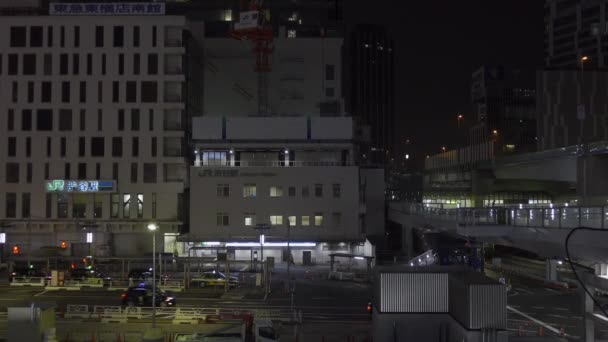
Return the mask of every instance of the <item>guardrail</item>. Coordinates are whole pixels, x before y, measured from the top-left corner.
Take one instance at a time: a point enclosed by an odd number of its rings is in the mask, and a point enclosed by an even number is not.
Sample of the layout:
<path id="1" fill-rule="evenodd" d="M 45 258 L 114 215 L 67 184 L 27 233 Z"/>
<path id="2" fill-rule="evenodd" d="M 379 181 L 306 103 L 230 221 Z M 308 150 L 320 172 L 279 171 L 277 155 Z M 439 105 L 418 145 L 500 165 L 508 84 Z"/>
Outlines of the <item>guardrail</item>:
<path id="1" fill-rule="evenodd" d="M 10 283 L 10 286 L 45 286 L 46 281 L 44 277 L 14 277 Z"/>
<path id="2" fill-rule="evenodd" d="M 398 203 L 392 202 L 391 208 L 405 213 L 454 222 L 463 225 L 499 225 L 525 227 L 570 229 L 582 226 L 604 229 L 608 227 L 608 207 L 604 206 L 536 208 L 513 208 L 505 207 L 483 208 L 458 208 L 448 209 L 429 207 L 419 204 Z"/>

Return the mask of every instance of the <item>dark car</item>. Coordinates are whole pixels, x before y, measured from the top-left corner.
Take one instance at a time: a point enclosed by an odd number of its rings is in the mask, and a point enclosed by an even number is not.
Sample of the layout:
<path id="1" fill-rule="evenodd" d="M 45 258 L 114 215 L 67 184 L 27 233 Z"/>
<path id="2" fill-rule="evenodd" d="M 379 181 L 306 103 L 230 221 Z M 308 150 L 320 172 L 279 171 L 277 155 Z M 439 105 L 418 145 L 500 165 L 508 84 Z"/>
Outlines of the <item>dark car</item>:
<path id="1" fill-rule="evenodd" d="M 137 286 L 129 287 L 127 291 L 121 294 L 121 304 L 124 306 L 152 306 L 153 288 L 147 285 L 145 286 Z M 171 293 L 156 289 L 156 306 L 161 307 L 171 307 L 176 305 L 175 297 Z"/>
<path id="2" fill-rule="evenodd" d="M 41 277 L 48 278 L 46 274 L 40 270 L 32 267 L 16 267 L 13 271 L 9 273 L 9 279 L 8 277 L 9 282 L 11 282 L 16 278 L 32 278 Z"/>
<path id="3" fill-rule="evenodd" d="M 139 281 L 151 280 L 153 275 L 152 272 L 152 268 L 147 269 L 143 268 L 136 268 L 138 269 L 133 269 L 129 272 L 128 277 L 128 279 Z M 157 280 L 168 280 L 168 276 L 166 275 L 160 275 L 157 269 L 157 273 L 156 276 Z"/>
<path id="4" fill-rule="evenodd" d="M 70 279 L 75 280 L 84 280 L 93 278 L 97 278 L 106 279 L 110 280 L 110 278 L 105 276 L 100 272 L 96 269 L 92 268 L 75 268 L 77 269 L 72 269 L 70 272 Z"/>

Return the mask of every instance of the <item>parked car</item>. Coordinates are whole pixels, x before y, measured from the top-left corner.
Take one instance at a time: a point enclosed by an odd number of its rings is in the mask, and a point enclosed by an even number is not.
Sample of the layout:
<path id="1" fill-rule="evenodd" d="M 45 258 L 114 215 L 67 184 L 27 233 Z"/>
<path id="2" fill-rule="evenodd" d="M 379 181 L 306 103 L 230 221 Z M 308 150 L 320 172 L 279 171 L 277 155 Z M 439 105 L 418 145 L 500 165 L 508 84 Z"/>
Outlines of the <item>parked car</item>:
<path id="1" fill-rule="evenodd" d="M 209 272 L 205 272 L 191 279 L 191 284 L 198 284 L 198 286 L 202 288 L 210 286 L 225 286 L 226 277 L 223 273 L 216 271 Z M 231 287 L 235 287 L 239 285 L 239 281 L 237 277 L 230 276 L 228 285 Z"/>
<path id="2" fill-rule="evenodd" d="M 11 282 L 16 278 L 30 278 L 43 277 L 47 279 L 51 278 L 44 272 L 31 266 L 29 267 L 25 266 L 23 267 L 16 267 L 11 273 L 10 271 L 8 279 L 10 283 Z"/>
<path id="3" fill-rule="evenodd" d="M 137 286 L 129 287 L 127 291 L 121 294 L 121 304 L 124 306 L 152 306 L 153 291 L 152 286 L 147 285 L 143 286 Z M 176 306 L 176 301 L 172 293 L 157 289 L 156 292 L 156 306 L 161 307 Z"/>
<path id="4" fill-rule="evenodd" d="M 75 268 L 77 269 L 72 269 L 69 274 L 71 280 L 84 280 L 94 278 L 98 278 L 107 280 L 111 280 L 111 278 L 109 277 L 104 276 L 101 272 L 96 269 L 92 268 Z"/>
<path id="5" fill-rule="evenodd" d="M 136 281 L 140 281 L 151 280 L 153 275 L 152 272 L 152 268 L 136 268 L 129 271 L 128 278 Z M 157 271 L 156 277 L 160 280 L 168 280 L 168 275 L 160 275 Z"/>

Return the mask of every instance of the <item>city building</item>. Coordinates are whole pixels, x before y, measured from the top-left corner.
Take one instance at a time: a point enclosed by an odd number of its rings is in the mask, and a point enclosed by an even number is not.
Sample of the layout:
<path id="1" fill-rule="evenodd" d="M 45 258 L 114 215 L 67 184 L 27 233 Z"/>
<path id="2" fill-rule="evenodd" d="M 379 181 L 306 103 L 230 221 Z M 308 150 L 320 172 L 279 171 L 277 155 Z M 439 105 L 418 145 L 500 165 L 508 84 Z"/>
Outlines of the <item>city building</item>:
<path id="1" fill-rule="evenodd" d="M 606 113 L 608 106 L 608 72 L 597 70 L 587 70 L 582 72 L 576 70 L 542 70 L 537 72 L 537 86 L 538 146 L 539 150 L 553 149 L 567 146 L 608 140 L 608 125 Z"/>
<path id="2" fill-rule="evenodd" d="M 373 25 L 364 24 L 356 26 L 347 38 L 347 53 L 345 57 L 346 67 L 345 79 L 347 103 L 347 112 L 352 115 L 357 124 L 357 136 L 358 144 L 357 159 L 364 163 L 384 165 L 394 157 L 394 137 L 395 121 L 394 102 L 395 82 L 394 78 L 395 72 L 394 65 L 395 55 L 393 39 L 386 28 Z"/>
<path id="3" fill-rule="evenodd" d="M 63 247 L 70 256 L 135 256 L 151 250 L 151 237 L 146 225 L 156 223 L 164 237 L 160 242 L 167 252 L 172 252 L 186 212 L 189 155 L 186 151 L 188 116 L 197 109 L 185 104 L 197 79 L 196 68 L 188 66 L 187 47 L 194 45 L 184 32 L 187 25 L 185 17 L 165 15 L 163 3 L 102 3 L 72 4 L 50 3 L 47 15 L 3 15 L 0 21 L 0 135 L 4 148 L 0 149 L 0 240 L 6 253 L 34 256 L 44 247 Z M 186 87 L 186 72 L 193 81 Z"/>
<path id="4" fill-rule="evenodd" d="M 585 68 L 604 68 L 608 66 L 608 28 L 605 14 L 608 8 L 607 0 L 545 0 L 545 66 L 549 68 L 580 68 L 580 57 L 588 56 L 588 60 L 585 64 Z"/>
<path id="5" fill-rule="evenodd" d="M 473 146 L 492 140 L 496 142 L 495 147 L 498 153 L 517 153 L 534 151 L 536 144 L 536 136 L 535 75 L 533 71 L 497 66 L 483 66 L 472 73 L 471 92 L 471 98 L 473 117 L 466 120 L 470 122 L 470 141 Z M 460 125 L 462 120 L 458 117 Z"/>

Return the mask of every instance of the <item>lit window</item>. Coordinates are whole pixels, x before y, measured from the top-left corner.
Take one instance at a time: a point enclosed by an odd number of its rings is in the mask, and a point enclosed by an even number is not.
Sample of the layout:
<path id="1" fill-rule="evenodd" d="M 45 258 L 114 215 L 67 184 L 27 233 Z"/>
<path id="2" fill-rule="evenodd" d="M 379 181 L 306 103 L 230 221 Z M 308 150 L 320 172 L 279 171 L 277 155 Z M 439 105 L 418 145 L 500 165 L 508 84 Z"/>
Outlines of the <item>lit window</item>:
<path id="1" fill-rule="evenodd" d="M 86 243 L 93 243 L 93 233 L 91 232 L 87 232 L 86 235 Z"/>
<path id="2" fill-rule="evenodd" d="M 143 218 L 143 209 L 144 195 L 142 194 L 138 194 L 137 197 L 137 217 L 139 218 Z"/>
<path id="3" fill-rule="evenodd" d="M 245 184 L 243 187 L 243 197 L 247 198 L 248 197 L 256 197 L 256 185 L 254 184 Z"/>
<path id="4" fill-rule="evenodd" d="M 270 217 L 270 221 L 271 225 L 282 225 L 283 223 L 283 217 L 280 215 L 271 215 Z"/>
<path id="5" fill-rule="evenodd" d="M 230 9 L 226 10 L 224 10 L 223 17 L 224 21 L 232 21 L 232 10 Z"/>
<path id="6" fill-rule="evenodd" d="M 207 151 L 203 151 L 202 154 L 202 165 L 207 166 L 227 166 L 226 152 Z"/>
<path id="7" fill-rule="evenodd" d="M 323 214 L 321 213 L 316 213 L 314 217 L 314 225 L 317 226 L 322 226 L 323 224 Z"/>
<path id="8" fill-rule="evenodd" d="M 130 201 L 131 195 L 129 194 L 123 194 L 123 217 L 125 218 L 129 218 L 130 216 Z"/>
<path id="9" fill-rule="evenodd" d="M 245 226 L 252 226 L 256 224 L 256 215 L 253 213 L 245 213 L 244 216 L 244 222 Z"/>
<path id="10" fill-rule="evenodd" d="M 6 233 L 0 233 L 0 243 L 2 244 L 6 243 Z"/>
<path id="11" fill-rule="evenodd" d="M 309 216 L 305 215 L 307 216 L 302 216 L 301 219 L 301 225 L 304 226 L 310 226 L 310 216 Z"/>
<path id="12" fill-rule="evenodd" d="M 283 195 L 283 191 L 282 187 L 278 187 L 275 186 L 271 187 L 270 188 L 270 197 L 282 197 Z"/>
<path id="13" fill-rule="evenodd" d="M 289 226 L 296 226 L 296 216 L 288 216 L 288 222 Z"/>

